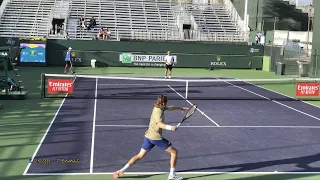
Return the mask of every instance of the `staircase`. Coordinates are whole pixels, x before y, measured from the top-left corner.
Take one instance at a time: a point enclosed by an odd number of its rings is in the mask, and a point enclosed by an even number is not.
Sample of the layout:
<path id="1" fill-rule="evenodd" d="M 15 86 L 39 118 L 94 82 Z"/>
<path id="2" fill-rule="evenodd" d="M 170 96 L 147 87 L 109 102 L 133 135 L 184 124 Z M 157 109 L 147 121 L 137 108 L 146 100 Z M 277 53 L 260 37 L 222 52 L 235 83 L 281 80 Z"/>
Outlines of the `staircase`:
<path id="1" fill-rule="evenodd" d="M 49 34 L 49 38 L 52 37 L 54 37 L 58 39 L 62 39 L 65 37 L 67 28 L 69 12 L 70 4 L 71 4 L 71 0 L 69 1 L 63 0 L 61 1 L 56 1 L 52 10 L 50 14 L 50 21 L 51 23 L 53 19 L 64 19 L 64 24 L 62 29 L 61 29 L 59 34 Z M 50 29 L 52 29 L 52 25 L 51 24 Z"/>
<path id="2" fill-rule="evenodd" d="M 285 60 L 284 63 L 284 75 L 298 76 L 299 72 L 299 66 L 297 62 L 295 61 Z"/>

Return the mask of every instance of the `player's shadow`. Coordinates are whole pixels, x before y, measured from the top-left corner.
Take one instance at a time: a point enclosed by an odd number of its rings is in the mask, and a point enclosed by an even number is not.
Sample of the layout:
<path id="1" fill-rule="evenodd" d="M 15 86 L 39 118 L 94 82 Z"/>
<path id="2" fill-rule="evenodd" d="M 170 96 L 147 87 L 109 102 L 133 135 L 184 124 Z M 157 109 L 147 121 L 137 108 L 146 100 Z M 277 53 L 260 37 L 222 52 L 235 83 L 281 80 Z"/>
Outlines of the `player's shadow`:
<path id="1" fill-rule="evenodd" d="M 227 172 L 228 173 L 237 172 L 248 172 L 255 169 L 271 166 L 286 164 L 296 164 L 297 167 L 301 168 L 301 170 L 291 171 L 287 171 L 290 172 L 319 172 L 320 168 L 316 167 L 311 167 L 310 164 L 320 161 L 320 153 L 318 154 L 295 158 L 288 159 L 284 159 L 272 161 L 259 162 L 255 163 L 241 164 L 235 165 L 219 166 L 215 167 L 203 168 L 187 170 L 188 171 L 201 171 L 222 169 L 231 168 L 237 168 L 239 169 L 233 171 Z M 239 180 L 266 180 L 279 178 L 279 177 L 278 173 L 274 175 L 267 175 L 255 177 L 246 177 L 238 179 Z M 226 173 L 216 173 L 218 174 L 207 174 L 183 178 L 186 180 L 191 179 L 195 179 L 209 177 L 221 175 Z M 293 174 L 283 174 L 285 175 L 281 175 L 283 180 L 288 180 L 297 178 L 297 175 Z M 311 174 L 305 174 L 303 175 L 298 175 L 302 177 L 308 177 L 313 175 Z"/>
<path id="2" fill-rule="evenodd" d="M 320 153 L 312 155 L 295 158 L 283 159 L 277 160 L 260 162 L 232 165 L 220 166 L 204 168 L 188 169 L 184 171 L 179 171 L 182 172 L 203 171 L 209 171 L 207 170 L 214 171 L 218 171 L 219 173 L 219 169 L 232 169 L 236 168 L 236 170 L 229 172 L 248 172 L 257 169 L 259 169 L 267 167 L 280 165 L 295 164 L 297 168 L 298 167 L 302 169 L 300 170 L 288 171 L 291 172 L 319 172 L 320 168 L 318 167 L 311 167 L 310 164 L 320 161 Z"/>
<path id="3" fill-rule="evenodd" d="M 288 180 L 293 180 L 299 178 L 309 177 L 316 176 L 315 174 L 298 174 L 300 175 L 292 174 L 269 174 L 265 175 L 253 176 L 247 177 L 237 178 L 237 180 L 271 180 L 275 179 Z M 216 174 L 209 174 L 201 175 L 190 177 L 184 177 L 184 180 L 198 179 L 199 178 L 208 179 L 206 178 L 207 176 L 209 180 L 210 178 L 211 180 L 212 176 L 219 176 L 224 174 L 220 174 L 218 173 Z"/>
<path id="4" fill-rule="evenodd" d="M 152 174 L 148 175 L 143 175 L 129 176 L 124 176 L 120 178 L 122 179 L 142 179 L 149 178 L 160 175 L 161 174 Z"/>

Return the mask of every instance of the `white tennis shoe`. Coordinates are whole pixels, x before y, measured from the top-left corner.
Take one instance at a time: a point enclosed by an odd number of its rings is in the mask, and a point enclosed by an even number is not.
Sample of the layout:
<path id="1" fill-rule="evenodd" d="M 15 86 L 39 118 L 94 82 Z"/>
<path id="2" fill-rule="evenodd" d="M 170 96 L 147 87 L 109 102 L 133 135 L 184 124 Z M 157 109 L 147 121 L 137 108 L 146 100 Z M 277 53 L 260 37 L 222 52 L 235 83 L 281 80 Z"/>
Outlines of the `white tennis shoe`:
<path id="1" fill-rule="evenodd" d="M 175 175 L 171 176 L 173 175 L 169 175 L 168 180 L 183 180 L 183 177 L 180 177 Z"/>

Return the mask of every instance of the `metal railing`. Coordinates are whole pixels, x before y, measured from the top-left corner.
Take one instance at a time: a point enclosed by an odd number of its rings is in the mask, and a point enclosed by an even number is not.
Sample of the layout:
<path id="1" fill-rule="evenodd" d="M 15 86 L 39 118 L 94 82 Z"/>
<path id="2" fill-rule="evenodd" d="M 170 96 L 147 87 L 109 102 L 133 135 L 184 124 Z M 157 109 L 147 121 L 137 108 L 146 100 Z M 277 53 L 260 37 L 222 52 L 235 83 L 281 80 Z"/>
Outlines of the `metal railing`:
<path id="1" fill-rule="evenodd" d="M 38 19 L 39 11 L 41 7 L 41 4 L 42 0 L 39 0 L 38 7 L 36 11 L 35 17 L 32 27 L 32 32 L 30 33 L 33 33 L 29 35 L 34 36 L 32 35 L 36 36 L 34 35 L 38 36 Z"/>
<path id="2" fill-rule="evenodd" d="M 11 1 L 9 0 L 3 0 L 0 7 L 0 21 L 1 23 L 2 16 L 8 3 Z"/>
<path id="3" fill-rule="evenodd" d="M 65 36 L 69 36 L 68 27 L 69 22 L 69 18 L 71 14 L 72 5 L 72 1 L 69 1 L 68 8 L 66 14 L 64 26 L 64 29 L 65 33 L 64 31 Z"/>
<path id="4" fill-rule="evenodd" d="M 171 40 L 188 41 L 203 41 L 224 42 L 246 42 L 249 35 L 248 34 L 238 33 L 237 32 L 233 33 L 221 33 L 203 32 L 192 30 L 187 30 L 182 32 L 180 31 L 136 31 L 132 30 L 134 31 L 116 31 L 116 38 L 118 42 L 122 39 L 143 40 L 163 40 L 167 41 Z M 188 34 L 188 36 L 185 35 Z"/>
<path id="5" fill-rule="evenodd" d="M 241 18 L 233 4 L 230 0 L 223 0 L 223 3 L 226 7 L 230 13 L 230 15 L 232 19 L 233 20 L 237 22 L 239 27 L 241 28 L 241 30 L 247 33 L 250 32 L 250 29 L 244 20 Z"/>

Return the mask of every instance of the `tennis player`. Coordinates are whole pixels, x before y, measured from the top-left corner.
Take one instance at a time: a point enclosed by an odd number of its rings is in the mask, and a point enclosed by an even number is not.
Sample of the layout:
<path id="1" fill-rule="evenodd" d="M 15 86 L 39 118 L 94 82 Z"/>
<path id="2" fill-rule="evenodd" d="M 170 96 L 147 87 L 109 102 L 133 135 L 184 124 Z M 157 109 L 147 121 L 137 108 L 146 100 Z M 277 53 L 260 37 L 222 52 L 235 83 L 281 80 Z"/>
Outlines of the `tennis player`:
<path id="1" fill-rule="evenodd" d="M 66 63 L 64 72 L 66 75 L 66 70 L 68 66 L 70 66 L 69 71 L 72 72 L 73 75 L 75 72 L 74 73 L 72 64 L 71 53 L 72 49 L 73 48 L 69 47 L 67 53 L 66 54 L 65 61 Z"/>
<path id="2" fill-rule="evenodd" d="M 171 131 L 176 131 L 177 127 L 164 124 L 164 110 L 186 110 L 190 109 L 186 107 L 181 107 L 167 106 L 167 96 L 162 95 L 157 98 L 151 116 L 148 130 L 145 133 L 144 141 L 143 142 L 142 147 L 139 153 L 131 158 L 127 164 L 121 169 L 115 172 L 113 176 L 115 178 L 122 176 L 127 169 L 139 160 L 146 156 L 151 149 L 156 146 L 162 150 L 169 153 L 171 155 L 170 164 L 170 173 L 167 180 L 182 180 L 182 177 L 176 176 L 175 171 L 177 160 L 177 156 L 178 152 L 168 140 L 162 137 L 162 128 Z"/>
<path id="3" fill-rule="evenodd" d="M 165 62 L 166 66 L 165 75 L 165 80 L 168 76 L 167 77 L 168 71 L 169 69 L 169 78 L 170 80 L 173 66 L 174 60 L 173 56 L 171 56 L 171 52 L 169 50 L 167 53 L 167 56 L 165 56 Z"/>

